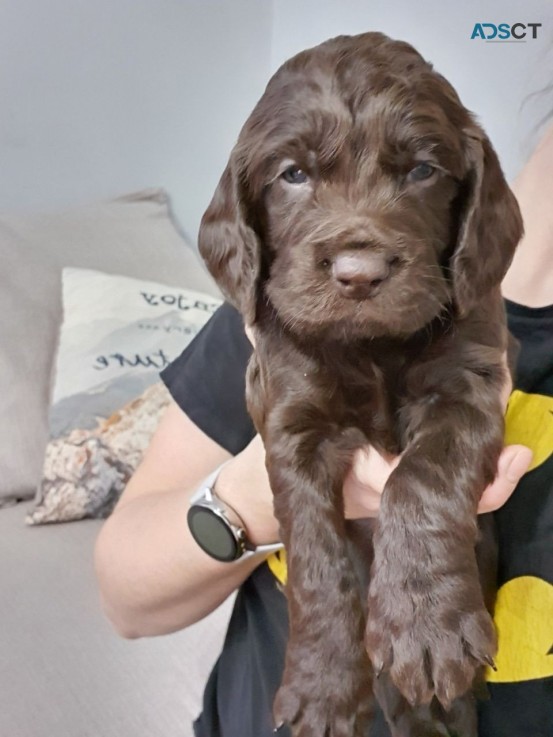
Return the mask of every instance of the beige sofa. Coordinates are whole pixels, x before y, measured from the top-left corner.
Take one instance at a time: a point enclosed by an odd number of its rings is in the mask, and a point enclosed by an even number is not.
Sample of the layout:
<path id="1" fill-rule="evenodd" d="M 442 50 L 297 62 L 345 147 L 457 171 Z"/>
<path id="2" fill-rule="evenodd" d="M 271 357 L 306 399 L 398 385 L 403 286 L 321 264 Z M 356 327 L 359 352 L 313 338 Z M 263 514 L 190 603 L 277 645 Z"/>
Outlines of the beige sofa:
<path id="1" fill-rule="evenodd" d="M 47 413 L 57 334 L 61 318 L 60 273 L 62 265 L 92 268 L 218 294 L 208 275 L 171 221 L 166 193 L 153 190 L 61 214 L 26 216 L 0 216 L 0 311 L 2 326 L 0 337 L 0 586 L 0 736 L 17 737 L 192 737 L 191 721 L 199 711 L 204 683 L 221 647 L 231 602 L 197 625 L 173 635 L 128 641 L 115 634 L 101 611 L 93 569 L 93 545 L 103 521 L 97 519 L 29 527 L 23 522 L 41 477 L 43 455 L 48 433 Z"/>

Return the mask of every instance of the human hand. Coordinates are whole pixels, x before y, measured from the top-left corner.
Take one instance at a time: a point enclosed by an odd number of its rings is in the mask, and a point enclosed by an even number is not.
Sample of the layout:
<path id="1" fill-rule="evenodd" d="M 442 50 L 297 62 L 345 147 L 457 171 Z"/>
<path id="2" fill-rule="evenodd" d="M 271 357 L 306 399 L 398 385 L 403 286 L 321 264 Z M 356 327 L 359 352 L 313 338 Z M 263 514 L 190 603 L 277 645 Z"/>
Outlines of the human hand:
<path id="1" fill-rule="evenodd" d="M 389 476 L 402 457 L 385 457 L 370 445 L 355 452 L 352 466 L 345 480 L 343 488 L 345 517 L 349 519 L 376 517 L 379 510 L 382 492 Z M 496 478 L 483 492 L 478 508 L 478 514 L 494 511 L 503 506 L 513 492 L 521 477 L 529 468 L 532 458 L 532 451 L 524 445 L 511 445 L 504 448 L 499 459 Z"/>

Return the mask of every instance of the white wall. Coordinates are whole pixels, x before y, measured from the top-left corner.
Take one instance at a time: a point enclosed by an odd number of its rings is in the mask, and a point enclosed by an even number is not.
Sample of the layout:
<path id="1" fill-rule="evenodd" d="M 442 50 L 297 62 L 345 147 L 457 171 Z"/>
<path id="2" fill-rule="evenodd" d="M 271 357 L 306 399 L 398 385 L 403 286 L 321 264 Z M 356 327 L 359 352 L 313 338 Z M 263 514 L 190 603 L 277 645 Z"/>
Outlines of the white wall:
<path id="1" fill-rule="evenodd" d="M 524 95 L 553 79 L 553 2 L 549 0 L 331 0 L 0 0 L 0 209 L 50 209 L 158 185 L 168 188 L 183 229 L 195 240 L 200 216 L 208 203 L 238 131 L 262 91 L 272 71 L 288 56 L 336 34 L 380 30 L 413 43 L 458 89 L 465 104 L 480 116 L 499 152 L 508 175 L 512 178 L 533 144 L 527 133 L 542 111 L 553 106 L 553 93 L 517 112 Z M 488 44 L 469 40 L 470 31 L 477 20 L 498 22 L 543 21 L 539 41 L 522 44 Z"/>
<path id="2" fill-rule="evenodd" d="M 520 105 L 527 94 L 553 82 L 553 2 L 547 0 L 273 0 L 273 13 L 271 67 L 273 71 L 287 58 L 303 49 L 340 34 L 353 34 L 372 30 L 381 31 L 392 37 L 410 42 L 455 86 L 464 104 L 478 116 L 493 141 L 509 180 L 514 177 L 536 142 L 531 130 L 545 112 L 553 110 L 553 91 L 535 98 L 519 112 Z M 475 22 L 507 23 L 522 22 L 543 22 L 537 40 L 524 43 L 489 43 L 469 39 Z"/>
<path id="3" fill-rule="evenodd" d="M 271 6 L 269 0 L 0 0 L 0 209 L 50 209 L 160 184 L 170 191 L 178 217 L 186 232 L 195 237 L 201 213 L 207 205 L 242 122 L 261 93 L 269 75 Z"/>

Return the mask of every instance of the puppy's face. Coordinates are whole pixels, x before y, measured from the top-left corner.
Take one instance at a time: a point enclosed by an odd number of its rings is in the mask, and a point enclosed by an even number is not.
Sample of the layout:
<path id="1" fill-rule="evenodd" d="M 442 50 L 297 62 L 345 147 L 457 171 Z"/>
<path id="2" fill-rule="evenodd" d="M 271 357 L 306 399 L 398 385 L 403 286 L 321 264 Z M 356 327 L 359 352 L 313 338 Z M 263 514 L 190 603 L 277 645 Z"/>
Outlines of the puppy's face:
<path id="1" fill-rule="evenodd" d="M 213 274 L 250 322 L 255 320 L 255 308 L 243 309 L 245 292 L 253 290 L 254 300 L 270 301 L 286 328 L 305 335 L 339 337 L 406 336 L 421 328 L 453 302 L 465 313 L 482 291 L 499 282 L 521 233 L 520 216 L 489 142 L 448 83 L 408 44 L 391 40 L 379 33 L 356 37 L 341 37 L 294 57 L 277 72 L 245 125 L 200 231 L 200 249 Z M 501 219 L 500 232 L 490 239 L 487 253 L 480 253 L 486 208 L 491 224 Z M 238 231 L 237 245 L 230 246 L 232 220 Z M 227 244 L 214 243 L 216 224 Z"/>
<path id="2" fill-rule="evenodd" d="M 455 204 L 464 170 L 459 133 L 422 91 L 399 84 L 379 91 L 369 77 L 364 82 L 362 100 L 346 100 L 332 89 L 332 80 L 325 78 L 306 100 L 300 95 L 290 97 L 282 107 L 281 128 L 287 128 L 287 110 L 292 106 L 295 118 L 290 137 L 267 143 L 268 158 L 260 164 L 264 170 L 260 218 L 268 275 L 264 290 L 283 321 L 292 328 L 327 334 L 370 335 L 404 335 L 412 333 L 436 316 L 452 298 L 451 283 L 448 277 L 448 261 L 456 235 L 458 214 Z"/>

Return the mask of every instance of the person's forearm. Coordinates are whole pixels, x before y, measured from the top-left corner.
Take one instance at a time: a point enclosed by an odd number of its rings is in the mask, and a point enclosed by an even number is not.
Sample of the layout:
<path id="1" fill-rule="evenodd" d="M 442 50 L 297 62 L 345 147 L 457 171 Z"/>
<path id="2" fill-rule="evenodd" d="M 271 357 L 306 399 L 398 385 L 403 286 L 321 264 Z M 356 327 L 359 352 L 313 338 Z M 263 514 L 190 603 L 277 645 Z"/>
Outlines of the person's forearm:
<path id="1" fill-rule="evenodd" d="M 205 554 L 191 537 L 186 520 L 190 497 L 197 487 L 188 491 L 180 489 L 143 495 L 128 501 L 106 521 L 96 544 L 95 563 L 104 612 L 120 635 L 131 638 L 169 633 L 190 625 L 210 612 L 233 592 L 264 558 L 258 556 L 234 563 L 219 563 Z M 278 529 L 273 517 L 258 499 L 262 497 L 251 451 L 245 452 L 225 466 L 216 484 L 217 493 L 238 511 L 253 542 L 257 544 L 273 542 L 278 539 Z"/>
<path id="2" fill-rule="evenodd" d="M 97 550 L 95 562 L 104 612 L 120 635 L 131 638 L 169 633 L 190 625 L 217 607 L 247 576 L 259 562 L 221 563 L 209 558 L 197 545 L 191 536 L 186 524 L 187 498 L 180 489 L 138 497 L 130 501 L 103 527 L 101 545 Z"/>

